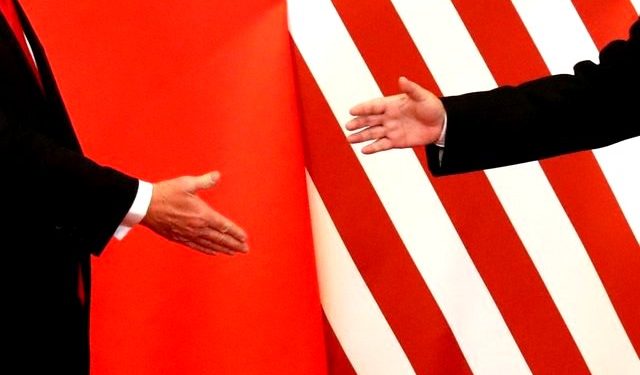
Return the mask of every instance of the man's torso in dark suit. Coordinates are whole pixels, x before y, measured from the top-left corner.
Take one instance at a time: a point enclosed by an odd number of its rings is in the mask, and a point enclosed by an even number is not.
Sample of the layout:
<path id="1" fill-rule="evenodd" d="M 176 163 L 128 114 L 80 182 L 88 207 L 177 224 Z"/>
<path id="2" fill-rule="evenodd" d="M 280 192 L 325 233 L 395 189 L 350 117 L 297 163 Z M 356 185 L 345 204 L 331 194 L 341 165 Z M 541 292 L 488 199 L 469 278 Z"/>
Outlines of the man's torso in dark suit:
<path id="1" fill-rule="evenodd" d="M 1 295 L 4 314 L 0 337 L 3 342 L 2 363 L 9 369 L 13 363 L 24 373 L 84 374 L 88 372 L 89 349 L 88 342 L 90 254 L 100 253 L 129 209 L 137 190 L 137 180 L 111 169 L 97 165 L 83 156 L 43 50 L 23 12 L 19 10 L 25 32 L 34 53 L 42 85 L 38 81 L 6 20 L 0 14 L 0 165 L 2 173 L 0 188 L 0 262 L 2 266 Z"/>

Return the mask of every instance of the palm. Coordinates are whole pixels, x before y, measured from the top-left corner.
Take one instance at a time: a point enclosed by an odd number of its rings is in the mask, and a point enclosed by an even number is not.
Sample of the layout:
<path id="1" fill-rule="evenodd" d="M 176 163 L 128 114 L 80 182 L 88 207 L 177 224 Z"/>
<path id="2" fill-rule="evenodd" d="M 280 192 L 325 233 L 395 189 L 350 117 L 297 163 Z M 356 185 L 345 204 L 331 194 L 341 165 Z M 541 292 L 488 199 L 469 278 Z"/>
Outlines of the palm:
<path id="1" fill-rule="evenodd" d="M 373 153 L 394 148 L 401 148 L 425 145 L 436 141 L 441 133 L 445 115 L 442 103 L 434 94 L 405 78 L 400 78 L 399 83 L 401 94 L 375 99 L 358 105 L 351 109 L 351 114 L 357 117 L 350 121 L 346 126 L 348 130 L 359 130 L 359 132 L 349 135 L 348 140 L 352 143 L 358 143 L 368 141 L 374 141 L 362 149 L 365 154 Z"/>
<path id="2" fill-rule="evenodd" d="M 400 99 L 390 102 L 385 113 L 388 116 L 386 122 L 392 122 L 389 127 L 397 130 L 386 133 L 391 142 L 393 147 L 398 148 L 410 147 L 427 144 L 432 142 L 438 138 L 440 130 L 440 125 L 442 120 L 439 111 L 439 99 L 429 92 L 425 90 L 429 95 L 425 98 L 418 100 L 412 99 L 404 93 Z"/>
<path id="3" fill-rule="evenodd" d="M 153 193 L 147 213 L 141 223 L 167 239 L 183 244 L 207 254 L 214 255 L 219 253 L 230 254 L 247 251 L 246 234 L 243 229 L 216 211 L 197 195 L 198 191 L 212 188 L 220 177 L 217 171 L 200 176 L 184 176 L 159 182 L 154 184 Z"/>

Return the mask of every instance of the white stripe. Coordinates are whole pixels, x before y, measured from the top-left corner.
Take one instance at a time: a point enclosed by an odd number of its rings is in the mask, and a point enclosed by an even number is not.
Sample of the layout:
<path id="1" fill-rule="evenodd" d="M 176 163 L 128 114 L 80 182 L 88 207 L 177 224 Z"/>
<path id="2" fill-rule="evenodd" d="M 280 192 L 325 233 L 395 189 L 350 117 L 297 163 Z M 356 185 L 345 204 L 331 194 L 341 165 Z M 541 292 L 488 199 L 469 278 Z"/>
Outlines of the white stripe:
<path id="1" fill-rule="evenodd" d="M 514 0 L 513 3 L 517 11 L 523 19 L 524 23 L 552 74 L 573 73 L 573 67 L 578 61 L 587 60 L 598 61 L 598 51 L 581 19 L 572 4 L 567 1 L 558 1 L 550 0 L 538 1 Z M 594 154 L 637 240 L 640 241 L 640 195 L 636 192 L 640 191 L 640 173 L 635 162 L 640 159 L 640 140 L 635 139 L 622 143 L 613 145 L 602 149 L 594 150 Z"/>
<path id="2" fill-rule="evenodd" d="M 538 163 L 530 163 L 525 165 L 487 171 L 487 175 L 496 193 L 524 244 L 591 370 L 596 374 L 616 373 L 612 369 L 636 369 L 637 359 L 629 355 L 630 343 L 582 244 Z M 435 0 L 420 3 L 404 0 L 393 0 L 394 4 L 425 61 L 430 64 L 438 63 L 444 66 L 429 67 L 444 94 L 451 95 L 466 91 L 486 90 L 497 86 L 472 40 L 450 2 Z M 456 70 L 448 69 L 447 62 L 464 57 L 464 66 Z M 555 18 L 552 11 L 538 11 L 537 15 L 545 15 L 545 20 Z M 433 43 L 437 38 L 445 39 L 448 43 Z M 460 88 L 460 82 L 464 83 L 466 87 Z M 558 60 L 557 65 L 567 64 Z M 528 6 L 538 2 L 528 2 Z M 601 345 L 609 342 L 611 346 Z"/>
<path id="3" fill-rule="evenodd" d="M 404 243 L 450 326 L 470 367 L 475 374 L 529 374 L 530 370 L 481 278 L 412 150 L 396 150 L 372 156 L 363 156 L 357 147 L 354 151 Z M 381 95 L 380 91 L 348 34 L 330 0 L 289 0 L 289 30 L 339 123 L 344 124 L 350 118 L 348 108 L 361 101 Z"/>
<path id="4" fill-rule="evenodd" d="M 310 176 L 307 173 L 307 181 L 312 227 L 321 300 L 324 312 L 337 338 L 355 370 L 359 374 L 385 375 L 390 374 L 416 374 L 407 357 L 366 285 L 343 242 Z"/>
<path id="5" fill-rule="evenodd" d="M 640 171 L 638 171 L 637 162 L 640 158 L 640 136 L 605 148 L 594 150 L 594 154 L 606 178 L 637 241 L 640 242 L 640 193 Z"/>
<path id="6" fill-rule="evenodd" d="M 504 190 L 519 190 L 527 186 L 536 187 L 520 198 L 501 194 L 501 200 L 550 291 L 590 370 L 595 374 L 617 374 L 640 373 L 640 362 L 589 258 L 564 213 L 560 204 L 551 204 L 552 189 L 538 183 L 523 173 L 511 179 L 504 179 Z M 565 54 L 576 59 L 595 58 L 595 48 L 571 3 L 547 0 L 534 2 L 518 0 L 514 4 L 552 73 L 571 72 L 571 67 L 567 65 Z M 539 215 L 543 220 L 528 223 L 526 219 L 516 214 L 520 207 L 534 211 L 542 207 L 541 201 L 550 202 L 545 204 L 546 215 Z M 497 177 L 503 177 L 504 171 L 497 170 L 490 173 Z M 537 165 L 533 173 L 543 176 Z"/>
<path id="7" fill-rule="evenodd" d="M 521 166 L 486 171 L 501 202 L 548 289 L 589 368 L 593 374 L 640 374 L 640 363 L 589 257 L 572 225 L 547 181 L 543 172 L 538 163 L 528 163 Z"/>
<path id="8" fill-rule="evenodd" d="M 640 159 L 640 138 L 637 137 L 602 149 L 594 150 L 594 154 L 599 163 L 624 214 L 635 236 L 636 241 L 640 242 L 640 193 L 640 173 L 635 162 Z M 640 0 L 632 0 L 632 3 L 635 8 L 637 13 L 640 13 Z"/>
<path id="9" fill-rule="evenodd" d="M 448 95 L 457 95 L 472 91 L 480 91 L 494 88 L 496 84 L 485 64 L 478 50 L 472 41 L 465 26 L 451 2 L 446 0 L 429 0 L 423 1 L 401 0 L 392 0 L 393 4 L 417 47 L 440 89 Z M 472 69 L 480 66 L 486 69 Z"/>
<path id="10" fill-rule="evenodd" d="M 570 1 L 544 0 L 533 1 L 521 0 L 511 0 L 535 43 L 545 62 L 552 74 L 565 73 L 572 73 L 574 65 L 579 61 L 586 60 L 598 61 L 598 50 L 590 38 L 587 30 Z"/>
<path id="11" fill-rule="evenodd" d="M 533 3 L 522 0 L 514 1 L 517 10 L 553 74 L 566 73 L 572 73 L 572 69 L 563 70 L 554 67 L 559 65 L 556 61 L 563 60 L 565 55 L 571 56 L 577 59 L 588 58 L 595 60 L 596 48 L 588 32 L 579 18 L 574 7 L 570 4 L 548 0 Z M 640 138 L 636 138 L 594 151 L 594 154 L 637 240 L 640 240 L 640 197 L 638 193 L 640 189 L 640 173 L 635 162 L 640 159 Z M 617 372 L 610 368 L 615 364 L 635 373 L 640 373 L 640 361 L 631 344 L 621 342 L 613 343 L 603 337 L 597 338 L 593 340 L 601 340 L 603 346 L 607 346 L 624 358 L 624 361 L 616 361 L 606 357 L 601 360 L 611 363 L 608 369 L 603 363 L 602 370 L 610 373 Z M 571 39 L 551 37 L 539 31 L 542 27 L 554 30 L 554 34 L 568 32 Z M 549 13 L 560 14 L 557 18 L 540 20 L 540 14 Z M 551 39 L 567 40 L 562 45 Z M 621 328 L 615 329 L 616 335 L 622 335 Z M 553 44 L 556 49 L 545 47 Z M 618 373 L 624 373 L 623 369 Z"/>

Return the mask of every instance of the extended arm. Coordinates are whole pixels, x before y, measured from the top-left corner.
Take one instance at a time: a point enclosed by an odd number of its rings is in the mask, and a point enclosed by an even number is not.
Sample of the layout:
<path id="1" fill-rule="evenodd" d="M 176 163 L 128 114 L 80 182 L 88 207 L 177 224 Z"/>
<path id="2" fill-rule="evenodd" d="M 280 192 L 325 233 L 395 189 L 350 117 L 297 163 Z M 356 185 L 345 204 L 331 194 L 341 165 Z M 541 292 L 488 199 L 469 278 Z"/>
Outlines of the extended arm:
<path id="1" fill-rule="evenodd" d="M 473 93 L 452 97 L 437 98 L 430 92 L 403 78 L 399 81 L 401 94 L 372 100 L 355 106 L 351 112 L 356 117 L 346 125 L 348 130 L 361 130 L 347 138 L 351 142 L 375 141 L 362 149 L 365 154 L 395 148 L 428 145 L 429 165 L 434 174 L 449 174 L 489 168 L 535 160 L 565 153 L 605 146 L 640 134 L 640 122 L 636 113 L 639 102 L 637 91 L 640 87 L 640 20 L 633 25 L 629 40 L 612 42 L 601 51 L 599 65 L 586 61 L 575 65 L 575 74 L 550 76 L 513 87 L 503 87 L 490 91 Z M 444 150 L 433 145 L 439 135 L 446 112 L 447 130 Z"/>
<path id="2" fill-rule="evenodd" d="M 3 184 L 0 190 L 5 197 L 11 197 L 11 207 L 5 207 L 5 213 L 16 213 L 16 217 L 38 215 L 38 222 L 48 222 L 51 226 L 69 233 L 73 241 L 81 242 L 84 248 L 95 254 L 99 254 L 109 240 L 129 209 L 137 191 L 138 183 L 136 179 L 110 168 L 101 166 L 78 153 L 60 146 L 39 133 L 9 125 L 4 115 L 0 110 L 0 168 L 3 172 Z M 150 205 L 142 224 L 168 239 L 188 246 L 208 254 L 244 252 L 248 250 L 245 231 L 212 208 L 196 195 L 199 190 L 211 188 L 220 176 L 216 172 L 195 177 L 185 176 L 155 183 Z M 28 221 L 20 225 L 29 225 Z"/>

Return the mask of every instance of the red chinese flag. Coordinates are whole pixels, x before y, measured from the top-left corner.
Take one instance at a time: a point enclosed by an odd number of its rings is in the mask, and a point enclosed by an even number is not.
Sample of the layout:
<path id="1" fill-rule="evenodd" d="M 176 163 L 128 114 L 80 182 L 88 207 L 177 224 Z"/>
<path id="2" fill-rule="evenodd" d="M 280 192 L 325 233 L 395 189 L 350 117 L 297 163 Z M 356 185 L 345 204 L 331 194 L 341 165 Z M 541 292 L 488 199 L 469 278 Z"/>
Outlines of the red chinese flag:
<path id="1" fill-rule="evenodd" d="M 248 255 L 209 257 L 164 240 L 144 228 L 135 228 L 122 242 L 114 241 L 94 263 L 91 330 L 92 374 L 325 374 L 326 366 L 321 315 L 313 257 L 305 181 L 284 0 L 246 0 L 241 2 L 179 1 L 104 1 L 40 2 L 24 0 L 25 7 L 45 47 L 84 150 L 92 159 L 150 181 L 219 169 L 223 177 L 217 186 L 202 197 L 249 232 L 251 250 Z"/>

